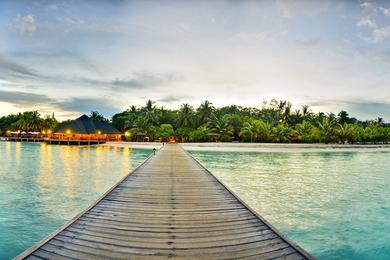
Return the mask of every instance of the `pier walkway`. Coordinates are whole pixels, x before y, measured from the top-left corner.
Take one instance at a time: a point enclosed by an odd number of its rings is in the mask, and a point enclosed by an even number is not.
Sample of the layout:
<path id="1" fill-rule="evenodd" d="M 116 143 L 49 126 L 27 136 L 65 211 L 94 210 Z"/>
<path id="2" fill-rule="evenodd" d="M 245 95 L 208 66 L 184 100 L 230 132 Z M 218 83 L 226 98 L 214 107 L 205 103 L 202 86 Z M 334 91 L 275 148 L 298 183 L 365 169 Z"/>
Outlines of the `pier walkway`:
<path id="1" fill-rule="evenodd" d="M 122 180 L 95 203 L 71 221 L 38 244 L 20 255 L 15 259 L 170 259 L 311 259 L 310 255 L 287 238 L 251 209 L 177 144 L 168 144 Z"/>

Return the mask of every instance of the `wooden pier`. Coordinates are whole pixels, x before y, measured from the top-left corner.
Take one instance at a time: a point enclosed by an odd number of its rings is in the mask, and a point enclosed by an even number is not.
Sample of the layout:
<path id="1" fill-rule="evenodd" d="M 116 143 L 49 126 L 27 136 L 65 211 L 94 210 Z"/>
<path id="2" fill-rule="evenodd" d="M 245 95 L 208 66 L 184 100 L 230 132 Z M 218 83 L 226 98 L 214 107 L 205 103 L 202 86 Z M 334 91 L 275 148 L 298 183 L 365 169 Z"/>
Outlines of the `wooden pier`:
<path id="1" fill-rule="evenodd" d="M 95 203 L 41 242 L 19 255 L 16 259 L 167 259 L 172 258 L 181 259 L 313 259 L 310 255 L 291 241 L 255 212 L 219 181 L 205 168 L 176 144 L 167 144 L 106 193 Z"/>
<path id="2" fill-rule="evenodd" d="M 85 139 L 87 140 L 69 139 L 61 139 L 41 138 L 21 137 L 2 137 L 1 140 L 3 141 L 24 142 L 30 142 L 35 143 L 40 142 L 44 142 L 48 144 L 67 145 L 79 145 L 77 146 L 86 145 L 94 145 L 106 143 L 106 140 L 91 140 Z"/>

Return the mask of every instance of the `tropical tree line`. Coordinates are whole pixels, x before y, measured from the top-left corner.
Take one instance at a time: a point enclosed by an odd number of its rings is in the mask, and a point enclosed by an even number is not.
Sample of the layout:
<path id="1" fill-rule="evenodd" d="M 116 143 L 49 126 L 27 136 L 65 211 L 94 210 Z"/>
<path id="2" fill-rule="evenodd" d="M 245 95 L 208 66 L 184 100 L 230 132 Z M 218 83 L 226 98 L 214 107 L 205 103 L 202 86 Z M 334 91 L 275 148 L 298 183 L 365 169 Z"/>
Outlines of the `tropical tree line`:
<path id="1" fill-rule="evenodd" d="M 230 142 L 234 141 L 243 142 L 307 143 L 390 143 L 390 125 L 385 123 L 381 117 L 375 120 L 361 121 L 352 117 L 345 111 L 341 111 L 337 114 L 320 112 L 315 114 L 307 104 L 293 111 L 291 102 L 272 99 L 264 102 L 259 108 L 238 106 L 234 105 L 216 108 L 210 101 L 203 101 L 200 106 L 195 108 L 188 104 L 182 104 L 179 109 L 167 109 L 163 106 L 159 107 L 153 101 L 149 100 L 142 107 L 132 106 L 120 113 L 115 114 L 111 119 L 107 119 L 97 111 L 92 111 L 89 116 L 95 120 L 109 122 L 125 134 L 126 138 L 133 141 L 160 140 L 166 141 L 170 136 L 175 136 L 176 140 L 182 142 L 206 142 L 213 141 Z M 30 111 L 17 114 L 0 117 L 0 135 L 4 135 L 8 131 L 43 131 L 47 129 L 54 129 L 58 123 L 54 115 L 42 116 L 36 111 Z"/>
<path id="2" fill-rule="evenodd" d="M 263 103 L 260 108 L 245 107 L 233 105 L 217 108 L 209 101 L 204 101 L 199 107 L 195 108 L 188 104 L 181 105 L 180 109 L 172 110 L 156 106 L 155 102 L 148 100 L 144 106 L 140 107 L 132 106 L 124 112 L 113 115 L 111 123 L 121 131 L 126 132 L 128 140 L 155 140 L 160 138 L 165 141 L 170 136 L 174 136 L 179 142 L 203 142 L 214 141 L 229 142 L 233 141 L 246 142 L 306 143 L 385 143 L 390 142 L 390 126 L 380 118 L 368 121 L 361 121 L 352 117 L 345 111 L 341 111 L 337 114 L 320 112 L 315 114 L 307 104 L 293 111 L 291 102 L 272 99 Z"/>
<path id="3" fill-rule="evenodd" d="M 28 111 L 21 113 L 8 115 L 0 118 L 0 135 L 5 135 L 8 131 L 31 132 L 35 132 L 50 131 L 55 128 L 59 124 L 53 113 L 52 115 L 41 116 L 38 111 Z"/>

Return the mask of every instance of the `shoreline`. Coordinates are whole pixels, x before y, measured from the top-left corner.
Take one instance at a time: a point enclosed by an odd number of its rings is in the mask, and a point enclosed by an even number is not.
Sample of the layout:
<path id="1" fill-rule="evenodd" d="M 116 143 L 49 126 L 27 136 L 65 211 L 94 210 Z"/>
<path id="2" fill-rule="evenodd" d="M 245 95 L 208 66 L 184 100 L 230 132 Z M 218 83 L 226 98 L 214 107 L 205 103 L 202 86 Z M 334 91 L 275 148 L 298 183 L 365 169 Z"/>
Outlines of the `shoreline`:
<path id="1" fill-rule="evenodd" d="M 99 146 L 110 147 L 125 148 L 127 147 L 137 149 L 151 149 L 155 148 L 157 149 L 161 148 L 163 144 L 162 143 L 154 142 L 107 142 L 105 143 L 97 145 Z"/>
<path id="2" fill-rule="evenodd" d="M 366 145 L 358 144 L 313 144 L 269 143 L 179 143 L 185 150 L 194 151 L 204 151 L 227 152 L 269 152 L 304 151 L 308 152 L 319 151 L 356 151 L 360 150 L 371 151 L 377 151 L 379 150 L 390 151 L 390 144 L 364 144 Z M 117 147 L 128 147 L 138 149 L 147 149 L 160 148 L 164 144 L 157 142 L 108 142 L 100 146 Z"/>
<path id="3" fill-rule="evenodd" d="M 340 152 L 353 151 L 357 152 L 380 151 L 385 151 L 390 152 L 390 144 L 325 144 L 317 143 L 313 144 L 291 143 L 227 143 L 221 142 L 219 143 L 179 143 L 182 148 L 188 151 L 198 151 L 221 152 L 299 152 Z M 127 148 L 151 150 L 154 148 L 159 149 L 164 145 L 160 142 L 125 142 L 109 142 L 93 145 L 90 146 L 97 146 L 119 148 Z"/>

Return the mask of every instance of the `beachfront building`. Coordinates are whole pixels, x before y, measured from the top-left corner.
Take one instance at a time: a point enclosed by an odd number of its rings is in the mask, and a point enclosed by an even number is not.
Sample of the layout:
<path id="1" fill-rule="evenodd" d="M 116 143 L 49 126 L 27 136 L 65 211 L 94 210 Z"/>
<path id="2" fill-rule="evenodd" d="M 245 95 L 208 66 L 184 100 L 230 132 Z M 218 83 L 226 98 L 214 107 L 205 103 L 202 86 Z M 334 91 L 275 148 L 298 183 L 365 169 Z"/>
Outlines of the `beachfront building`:
<path id="1" fill-rule="evenodd" d="M 82 116 L 74 120 L 66 121 L 60 124 L 54 129 L 52 135 L 51 133 L 50 139 L 65 140 L 88 140 L 111 141 L 120 141 L 123 135 L 112 125 L 110 123 L 99 121 L 94 120 L 83 114 Z"/>

